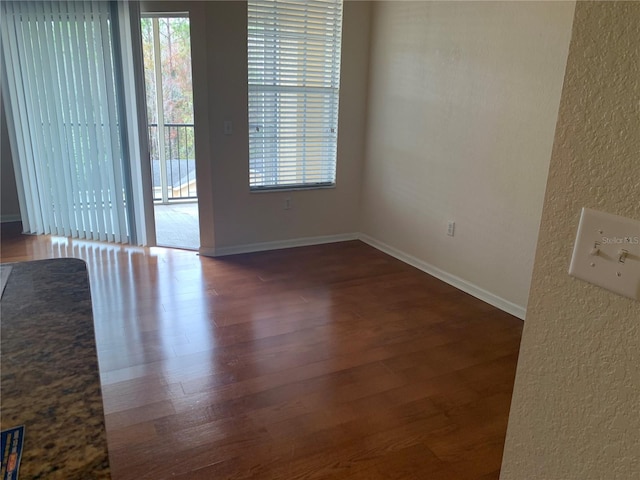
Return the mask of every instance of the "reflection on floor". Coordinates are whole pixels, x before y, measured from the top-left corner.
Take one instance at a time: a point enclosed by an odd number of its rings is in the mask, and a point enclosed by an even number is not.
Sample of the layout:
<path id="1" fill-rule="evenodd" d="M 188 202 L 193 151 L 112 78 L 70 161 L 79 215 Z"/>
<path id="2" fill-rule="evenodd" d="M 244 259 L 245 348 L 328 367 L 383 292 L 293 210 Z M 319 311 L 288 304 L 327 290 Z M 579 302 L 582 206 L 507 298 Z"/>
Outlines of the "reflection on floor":
<path id="1" fill-rule="evenodd" d="M 365 244 L 355 241 L 212 258 L 180 250 L 143 248 L 47 236 L 11 234 L 2 226 L 2 262 L 9 262 L 58 257 L 79 257 L 88 263 L 112 478 L 120 480 L 299 479 L 498 480 L 523 322 Z"/>
<path id="2" fill-rule="evenodd" d="M 199 234 L 199 228 L 198 207 L 197 203 L 177 203 L 166 205 L 155 205 L 155 216 L 157 243 L 158 246 L 181 248 L 185 249 L 198 250 L 200 245 Z"/>

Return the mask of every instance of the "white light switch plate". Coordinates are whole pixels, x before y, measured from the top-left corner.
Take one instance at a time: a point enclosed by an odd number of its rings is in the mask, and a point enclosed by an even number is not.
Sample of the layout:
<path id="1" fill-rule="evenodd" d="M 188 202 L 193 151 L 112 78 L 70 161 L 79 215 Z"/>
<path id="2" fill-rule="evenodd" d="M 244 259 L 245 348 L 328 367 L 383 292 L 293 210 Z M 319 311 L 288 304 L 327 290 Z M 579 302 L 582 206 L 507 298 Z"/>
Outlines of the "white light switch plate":
<path id="1" fill-rule="evenodd" d="M 640 300 L 640 221 L 589 209 L 583 207 L 569 272 L 570 275 L 629 298 Z"/>

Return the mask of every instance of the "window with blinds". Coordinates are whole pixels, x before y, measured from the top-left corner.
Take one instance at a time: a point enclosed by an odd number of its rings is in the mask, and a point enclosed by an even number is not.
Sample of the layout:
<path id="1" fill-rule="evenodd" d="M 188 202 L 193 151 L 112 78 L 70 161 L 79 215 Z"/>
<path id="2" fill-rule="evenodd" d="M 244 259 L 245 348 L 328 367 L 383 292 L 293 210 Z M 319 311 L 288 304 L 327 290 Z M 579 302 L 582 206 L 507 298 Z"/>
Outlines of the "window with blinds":
<path id="1" fill-rule="evenodd" d="M 342 26 L 342 0 L 248 0 L 248 58 L 250 185 L 251 190 L 329 186 L 335 184 L 340 72 L 340 57 Z"/>

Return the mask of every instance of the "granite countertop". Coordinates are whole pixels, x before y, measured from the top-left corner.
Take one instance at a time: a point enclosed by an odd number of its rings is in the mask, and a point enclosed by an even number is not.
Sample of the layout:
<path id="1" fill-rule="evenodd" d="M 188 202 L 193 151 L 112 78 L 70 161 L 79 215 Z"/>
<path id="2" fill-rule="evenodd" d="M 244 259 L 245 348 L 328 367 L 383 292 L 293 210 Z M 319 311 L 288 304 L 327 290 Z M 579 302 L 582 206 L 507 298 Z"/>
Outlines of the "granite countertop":
<path id="1" fill-rule="evenodd" d="M 12 268 L 0 304 L 0 356 L 1 420 L 3 429 L 25 425 L 24 449 L 20 467 L 19 479 L 109 479 L 110 475 L 101 391 L 95 341 L 89 282 L 85 262 L 77 259 L 53 259 L 9 264 Z"/>

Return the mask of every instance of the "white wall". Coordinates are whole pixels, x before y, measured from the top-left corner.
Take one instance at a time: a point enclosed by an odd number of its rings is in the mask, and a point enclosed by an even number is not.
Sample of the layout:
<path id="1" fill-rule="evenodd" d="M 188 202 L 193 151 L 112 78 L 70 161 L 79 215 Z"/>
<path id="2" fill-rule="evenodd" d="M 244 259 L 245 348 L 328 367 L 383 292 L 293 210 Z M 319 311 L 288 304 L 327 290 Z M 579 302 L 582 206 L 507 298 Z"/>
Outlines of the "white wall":
<path id="1" fill-rule="evenodd" d="M 501 480 L 556 480 L 637 479 L 640 471 L 640 303 L 617 295 L 567 275 L 581 208 L 585 206 L 640 220 L 640 2 L 578 2 L 550 168 L 526 323 L 523 335 L 503 462 Z"/>
<path id="2" fill-rule="evenodd" d="M 368 125 L 362 206 L 362 232 L 388 246 L 484 290 L 503 307 L 520 314 L 526 306 L 547 173 L 570 36 L 574 2 L 382 2 L 373 6 Z M 456 220 L 455 237 L 446 236 L 447 220 Z"/>
<path id="3" fill-rule="evenodd" d="M 213 165 L 212 182 L 216 249 L 253 243 L 354 232 L 358 222 L 360 186 L 364 137 L 368 50 L 369 4 L 360 2 L 346 2 L 344 10 L 344 27 L 342 57 L 340 112 L 338 139 L 337 179 L 335 189 L 271 193 L 250 193 L 248 185 L 248 160 L 246 24 L 247 20 L 246 4 L 242 2 L 209 2 L 207 12 L 209 21 L 208 38 L 209 117 L 211 124 L 211 157 Z M 224 137 L 222 126 L 225 119 L 233 120 L 235 132 L 231 137 Z M 284 211 L 284 200 L 287 196 L 291 198 L 293 208 Z"/>

